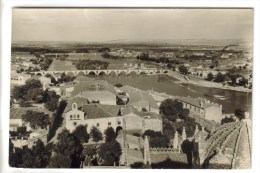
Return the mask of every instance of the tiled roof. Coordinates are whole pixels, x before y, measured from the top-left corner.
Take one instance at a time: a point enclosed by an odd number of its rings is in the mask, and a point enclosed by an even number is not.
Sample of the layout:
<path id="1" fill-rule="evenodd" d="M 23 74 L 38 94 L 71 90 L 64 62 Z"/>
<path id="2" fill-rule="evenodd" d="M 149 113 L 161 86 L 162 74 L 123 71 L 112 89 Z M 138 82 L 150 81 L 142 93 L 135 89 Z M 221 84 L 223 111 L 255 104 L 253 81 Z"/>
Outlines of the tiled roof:
<path id="1" fill-rule="evenodd" d="M 215 131 L 211 133 L 209 139 L 206 141 L 208 145 L 207 149 L 206 158 L 216 150 L 217 150 L 221 149 L 223 153 L 227 153 L 233 157 L 232 165 L 232 168 L 250 168 L 251 148 L 250 134 L 251 128 L 251 121 L 244 121 L 240 122 L 233 122 L 224 124 L 218 127 Z M 222 162 L 220 157 L 218 161 L 217 158 L 213 158 L 214 161 Z M 231 163 L 225 163 L 227 164 L 231 164 Z"/>
<path id="2" fill-rule="evenodd" d="M 112 85 L 108 84 L 104 81 L 98 80 L 99 81 L 94 81 L 82 82 L 78 83 L 80 84 L 75 85 L 74 89 L 71 94 L 71 96 L 75 96 L 80 94 L 81 92 L 88 91 L 110 91 L 111 93 L 115 93 L 114 87 Z"/>
<path id="3" fill-rule="evenodd" d="M 65 112 L 67 112 L 71 110 L 72 108 L 72 104 L 73 102 L 77 103 L 78 107 L 79 108 L 83 106 L 84 105 L 88 104 L 89 102 L 87 98 L 79 97 L 74 97 L 70 99 L 69 99 L 66 107 L 64 111 Z"/>
<path id="4" fill-rule="evenodd" d="M 101 105 L 97 104 L 91 104 L 87 105 L 84 105 L 81 110 L 85 112 L 86 114 L 86 118 L 89 119 L 107 118 L 111 117 L 115 117 L 118 115 L 116 114 L 114 115 L 110 113 L 105 111 L 102 107 Z"/>
<path id="5" fill-rule="evenodd" d="M 129 105 L 140 106 L 147 106 L 149 103 L 152 108 L 159 109 L 159 107 L 154 99 L 149 93 L 150 92 L 140 90 L 140 89 L 129 86 L 126 85 L 126 86 L 121 87 L 120 90 L 125 92 L 129 94 Z"/>
<path id="6" fill-rule="evenodd" d="M 82 91 L 80 95 L 82 95 L 80 96 L 86 98 L 91 101 L 92 100 L 96 100 L 94 101 L 101 100 L 108 100 L 106 101 L 114 100 L 116 96 L 116 95 L 112 93 L 109 91 L 84 91 L 83 93 Z"/>
<path id="7" fill-rule="evenodd" d="M 49 111 L 40 107 L 21 107 L 19 108 L 11 108 L 10 113 L 10 119 L 21 119 L 22 117 L 22 115 L 26 114 L 26 112 L 30 110 L 30 111 L 43 112 L 46 114 L 47 114 L 51 117 L 52 116 L 52 112 Z"/>
<path id="8" fill-rule="evenodd" d="M 143 118 L 146 118 L 144 117 L 149 116 L 150 118 L 148 119 L 158 119 L 162 120 L 162 119 L 161 115 L 153 112 L 147 112 L 139 111 L 133 107 L 132 106 L 128 106 L 125 108 L 126 107 L 122 107 L 122 109 L 121 113 L 124 115 L 126 115 L 132 113 Z"/>
<path id="9" fill-rule="evenodd" d="M 183 102 L 193 105 L 197 107 L 203 108 L 207 108 L 212 106 L 216 106 L 219 107 L 219 105 L 215 103 L 210 102 L 207 100 L 201 98 L 195 99 L 197 98 L 187 97 L 178 97 L 177 99 Z"/>

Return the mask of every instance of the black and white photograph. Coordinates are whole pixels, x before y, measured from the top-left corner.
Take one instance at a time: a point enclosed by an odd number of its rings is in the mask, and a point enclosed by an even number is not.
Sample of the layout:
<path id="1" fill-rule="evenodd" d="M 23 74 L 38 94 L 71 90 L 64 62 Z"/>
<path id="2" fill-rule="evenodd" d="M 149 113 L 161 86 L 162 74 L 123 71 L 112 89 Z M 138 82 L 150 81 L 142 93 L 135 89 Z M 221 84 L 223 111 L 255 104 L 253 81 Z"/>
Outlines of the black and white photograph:
<path id="1" fill-rule="evenodd" d="M 11 32 L 11 55 L 10 72 L 10 114 L 5 116 L 9 117 L 9 140 L 9 153 L 8 158 L 9 166 L 15 168 L 59 168 L 100 169 L 106 168 L 117 169 L 250 169 L 252 160 L 252 121 L 253 115 L 252 110 L 253 74 L 254 8 L 56 8 L 26 8 L 18 7 L 12 9 Z"/>

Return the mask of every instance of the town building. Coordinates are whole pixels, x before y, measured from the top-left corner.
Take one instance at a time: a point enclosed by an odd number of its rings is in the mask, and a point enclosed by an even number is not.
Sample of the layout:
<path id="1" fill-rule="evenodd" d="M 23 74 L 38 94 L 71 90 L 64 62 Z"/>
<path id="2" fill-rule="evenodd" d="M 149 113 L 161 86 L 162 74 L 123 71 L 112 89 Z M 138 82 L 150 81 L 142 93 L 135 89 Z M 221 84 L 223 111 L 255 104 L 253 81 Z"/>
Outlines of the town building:
<path id="1" fill-rule="evenodd" d="M 17 132 L 17 129 L 21 127 L 27 128 L 26 129 L 27 132 L 32 130 L 28 123 L 23 122 L 22 117 L 28 111 L 43 112 L 49 115 L 50 118 L 52 115 L 53 114 L 49 111 L 41 107 L 22 107 L 14 108 L 14 107 L 10 109 L 10 117 L 9 130 L 15 132 Z"/>
<path id="2" fill-rule="evenodd" d="M 219 124 L 221 123 L 222 115 L 222 105 L 220 105 L 216 103 L 211 102 L 208 100 L 200 98 L 197 99 L 189 97 L 179 97 L 178 100 L 183 103 L 183 108 L 189 109 L 191 114 L 197 117 L 198 118 L 202 118 L 207 120 L 212 121 Z"/>
<path id="3" fill-rule="evenodd" d="M 160 115 L 152 112 L 141 112 L 136 109 L 132 106 L 126 106 L 128 107 L 123 106 L 113 105 L 105 105 L 89 103 L 85 99 L 85 101 L 82 98 L 78 97 L 70 101 L 64 111 L 65 126 L 68 130 L 72 131 L 79 125 L 87 125 L 87 131 L 90 132 L 92 126 L 98 127 L 102 133 L 109 127 L 113 127 L 117 132 L 119 128 L 120 129 L 124 129 L 128 131 L 136 131 L 142 133 L 148 129 L 156 131 L 162 131 L 162 119 Z"/>
<path id="4" fill-rule="evenodd" d="M 119 91 L 126 93 L 126 94 L 129 98 L 129 101 L 127 105 L 130 105 L 134 107 L 139 111 L 146 110 L 149 112 L 152 112 L 159 113 L 159 103 L 154 99 L 152 95 L 150 95 L 148 91 L 146 91 L 140 90 L 140 89 L 125 85 L 125 86 L 118 88 Z"/>
<path id="5" fill-rule="evenodd" d="M 19 85 L 24 85 L 27 80 L 31 78 L 31 75 L 30 74 L 18 73 L 16 75 L 12 75 L 11 78 L 11 83 L 12 85 L 16 85 L 21 86 Z"/>
<path id="6" fill-rule="evenodd" d="M 64 112 L 65 123 L 65 127 L 72 132 L 78 125 L 85 125 L 87 126 L 87 130 L 89 133 L 92 127 L 93 126 L 97 127 L 102 133 L 109 127 L 113 127 L 115 129 L 120 128 L 122 129 L 123 124 L 123 120 L 121 115 L 119 109 L 115 107 L 110 108 L 114 110 L 113 111 L 117 110 L 118 112 L 114 114 L 112 114 L 106 110 L 103 109 L 104 106 L 102 106 L 99 104 L 87 104 L 80 107 L 78 107 L 78 103 L 74 102 L 73 102 L 71 107 L 72 107 L 70 111 Z"/>

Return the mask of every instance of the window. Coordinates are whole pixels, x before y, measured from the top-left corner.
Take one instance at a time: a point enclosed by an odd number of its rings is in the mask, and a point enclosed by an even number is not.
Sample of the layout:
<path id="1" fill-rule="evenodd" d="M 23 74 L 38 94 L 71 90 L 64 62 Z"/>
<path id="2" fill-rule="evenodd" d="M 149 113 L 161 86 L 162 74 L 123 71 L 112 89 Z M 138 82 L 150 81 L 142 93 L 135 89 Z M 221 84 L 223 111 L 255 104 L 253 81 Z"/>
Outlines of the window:
<path id="1" fill-rule="evenodd" d="M 111 124 L 111 122 L 108 122 L 109 127 Z"/>
<path id="2" fill-rule="evenodd" d="M 70 120 L 72 120 L 72 115 L 70 115 Z"/>
<path id="3" fill-rule="evenodd" d="M 121 121 L 118 121 L 118 125 L 121 125 Z"/>
<path id="4" fill-rule="evenodd" d="M 80 118 L 79 113 L 77 116 L 78 121 Z"/>
<path id="5" fill-rule="evenodd" d="M 99 123 L 97 123 L 96 126 L 99 127 Z"/>

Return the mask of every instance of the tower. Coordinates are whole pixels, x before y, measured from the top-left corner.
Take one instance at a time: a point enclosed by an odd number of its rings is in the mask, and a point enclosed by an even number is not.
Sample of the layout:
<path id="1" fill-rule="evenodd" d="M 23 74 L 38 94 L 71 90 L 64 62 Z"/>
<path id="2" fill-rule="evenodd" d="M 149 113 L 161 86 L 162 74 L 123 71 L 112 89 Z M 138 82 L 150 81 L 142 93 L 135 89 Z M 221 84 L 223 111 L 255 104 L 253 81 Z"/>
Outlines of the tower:
<path id="1" fill-rule="evenodd" d="M 77 110 L 78 107 L 76 102 L 73 102 L 72 104 L 72 108 L 73 110 Z"/>
<path id="2" fill-rule="evenodd" d="M 187 138 L 186 131 L 185 127 L 183 127 L 182 136 L 182 141 L 186 140 Z"/>
<path id="3" fill-rule="evenodd" d="M 148 136 L 145 136 L 144 143 L 144 164 L 146 165 L 147 164 L 151 164 L 151 161 L 149 149 L 149 143 Z"/>
<path id="4" fill-rule="evenodd" d="M 174 136 L 173 147 L 175 149 L 179 148 L 178 147 L 179 138 L 178 140 L 178 134 L 177 129 Z"/>

